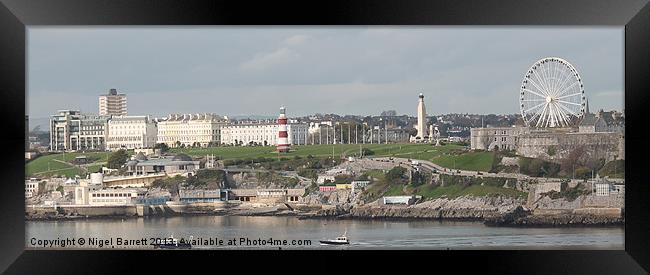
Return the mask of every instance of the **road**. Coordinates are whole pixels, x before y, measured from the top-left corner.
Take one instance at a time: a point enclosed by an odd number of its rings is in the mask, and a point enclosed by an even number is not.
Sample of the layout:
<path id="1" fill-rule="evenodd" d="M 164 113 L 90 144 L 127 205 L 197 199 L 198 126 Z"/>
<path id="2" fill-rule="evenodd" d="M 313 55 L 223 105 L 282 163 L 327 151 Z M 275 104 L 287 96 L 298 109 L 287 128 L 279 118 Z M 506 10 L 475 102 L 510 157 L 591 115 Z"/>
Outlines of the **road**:
<path id="1" fill-rule="evenodd" d="M 515 173 L 499 173 L 479 172 L 483 175 L 478 175 L 478 171 L 463 170 L 457 169 L 455 170 L 443 167 L 429 161 L 423 160 L 416 160 L 420 163 L 420 167 L 431 172 L 435 170 L 436 171 L 441 174 L 452 175 L 469 176 L 484 177 L 507 178 L 515 178 L 518 180 L 538 180 L 539 182 L 546 181 L 560 181 L 565 179 L 563 178 L 553 178 L 533 177 L 521 174 Z M 409 159 L 399 158 L 393 158 L 393 162 L 411 166 L 411 162 Z M 392 161 L 386 157 L 381 158 L 373 158 L 373 160 L 378 161 Z"/>

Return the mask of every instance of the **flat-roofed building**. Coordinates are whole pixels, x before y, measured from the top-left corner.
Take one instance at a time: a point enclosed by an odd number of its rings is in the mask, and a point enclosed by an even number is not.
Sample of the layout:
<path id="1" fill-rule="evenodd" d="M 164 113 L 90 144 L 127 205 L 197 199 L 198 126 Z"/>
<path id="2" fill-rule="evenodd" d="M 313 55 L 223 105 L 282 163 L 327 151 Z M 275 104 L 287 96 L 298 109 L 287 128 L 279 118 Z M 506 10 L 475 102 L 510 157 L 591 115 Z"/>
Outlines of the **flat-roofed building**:
<path id="1" fill-rule="evenodd" d="M 191 190 L 181 189 L 179 192 L 179 198 L 181 202 L 189 203 L 214 202 L 221 200 L 221 189 L 210 190 L 200 189 Z"/>
<path id="2" fill-rule="evenodd" d="M 396 204 L 410 205 L 414 203 L 415 203 L 418 198 L 417 196 L 413 195 L 411 196 L 389 196 L 383 197 L 383 204 L 387 205 Z"/>
<path id="3" fill-rule="evenodd" d="M 56 114 L 51 116 L 50 121 L 50 147 L 52 151 L 73 150 L 105 150 L 106 129 L 110 116 L 105 116 L 90 114 L 82 114 L 78 111 L 72 110 L 61 110 Z"/>
<path id="4" fill-rule="evenodd" d="M 59 110 L 58 112 L 50 117 L 50 150 L 55 151 L 72 150 L 77 147 L 77 140 L 70 137 L 79 136 L 79 128 L 81 113 L 77 110 Z"/>
<path id="5" fill-rule="evenodd" d="M 190 173 L 192 174 L 199 169 L 200 161 L 194 161 L 191 157 L 184 155 L 179 155 L 172 157 L 148 158 L 141 153 L 139 153 L 126 163 L 126 173 L 130 175 L 147 175 L 164 173 L 167 174 L 183 174 Z"/>
<path id="6" fill-rule="evenodd" d="M 116 89 L 110 89 L 107 94 L 99 96 L 99 115 L 104 115 L 127 116 L 127 99 L 126 94 L 119 94 Z"/>
<path id="7" fill-rule="evenodd" d="M 143 200 L 146 194 L 146 189 L 131 189 L 119 188 L 117 189 L 105 189 L 90 191 L 88 196 L 89 200 L 89 205 L 129 205 L 138 203 Z"/>
<path id="8" fill-rule="evenodd" d="M 298 188 L 296 189 L 231 189 L 230 192 L 232 194 L 232 198 L 243 202 L 260 203 L 279 203 L 298 202 L 305 192 L 305 188 Z"/>

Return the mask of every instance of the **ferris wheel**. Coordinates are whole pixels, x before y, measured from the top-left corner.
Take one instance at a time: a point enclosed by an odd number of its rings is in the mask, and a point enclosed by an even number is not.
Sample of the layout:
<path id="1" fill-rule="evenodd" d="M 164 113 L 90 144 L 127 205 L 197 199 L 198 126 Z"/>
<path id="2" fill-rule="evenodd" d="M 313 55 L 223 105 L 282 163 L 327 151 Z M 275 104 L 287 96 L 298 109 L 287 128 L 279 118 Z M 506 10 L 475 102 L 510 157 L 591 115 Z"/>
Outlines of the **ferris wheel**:
<path id="1" fill-rule="evenodd" d="M 520 108 L 522 117 L 524 121 L 528 126 L 541 128 L 552 127 L 568 127 L 576 124 L 580 118 L 584 115 L 586 106 L 586 97 L 582 81 L 578 72 L 570 63 L 563 59 L 555 57 L 547 57 L 535 62 L 526 73 L 521 85 L 520 94 Z"/>

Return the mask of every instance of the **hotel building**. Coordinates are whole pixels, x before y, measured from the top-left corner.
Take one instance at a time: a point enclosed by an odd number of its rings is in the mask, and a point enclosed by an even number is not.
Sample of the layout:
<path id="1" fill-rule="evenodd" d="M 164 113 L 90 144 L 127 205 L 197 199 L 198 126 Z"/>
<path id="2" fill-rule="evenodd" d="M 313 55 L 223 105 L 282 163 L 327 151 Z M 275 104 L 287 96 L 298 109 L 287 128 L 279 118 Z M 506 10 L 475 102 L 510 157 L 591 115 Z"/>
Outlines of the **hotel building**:
<path id="1" fill-rule="evenodd" d="M 108 123 L 107 149 L 112 151 L 122 149 L 132 149 L 151 148 L 156 144 L 157 138 L 157 124 L 148 116 L 123 116 L 119 117 L 113 117 Z"/>
<path id="2" fill-rule="evenodd" d="M 222 144 L 231 145 L 239 144 L 240 145 L 256 145 L 273 146 L 277 145 L 279 126 L 276 122 L 260 122 L 258 123 L 240 123 L 228 125 L 221 128 L 221 137 L 220 139 Z M 306 144 L 307 141 L 309 125 L 307 124 L 291 123 L 286 123 L 288 143 L 292 145 L 301 145 Z"/>
<path id="3" fill-rule="evenodd" d="M 158 129 L 157 139 L 157 143 L 164 143 L 171 147 L 176 147 L 180 145 L 192 146 L 198 143 L 201 146 L 205 147 L 213 143 L 220 144 L 221 127 L 226 124 L 226 120 L 214 114 L 171 114 L 167 117 L 159 120 L 157 125 Z"/>

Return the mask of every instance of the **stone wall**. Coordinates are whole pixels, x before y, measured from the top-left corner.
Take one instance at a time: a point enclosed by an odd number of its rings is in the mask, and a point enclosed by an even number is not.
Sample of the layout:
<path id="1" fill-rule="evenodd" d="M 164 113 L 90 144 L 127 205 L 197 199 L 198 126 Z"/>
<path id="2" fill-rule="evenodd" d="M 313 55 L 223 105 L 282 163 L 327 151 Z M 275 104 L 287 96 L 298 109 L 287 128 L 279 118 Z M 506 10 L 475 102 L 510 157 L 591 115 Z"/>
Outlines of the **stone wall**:
<path id="1" fill-rule="evenodd" d="M 63 209 L 64 213 L 69 214 L 83 216 L 134 216 L 138 214 L 135 205 L 126 205 L 124 206 L 59 206 Z"/>
<path id="2" fill-rule="evenodd" d="M 552 161 L 557 161 L 568 156 L 574 150 L 579 147 L 583 147 L 588 156 L 597 159 L 603 158 L 609 161 L 622 157 L 621 153 L 624 149 L 624 139 L 620 133 L 532 133 L 520 135 L 517 142 L 517 154 L 527 157 L 535 158 L 539 158 Z M 555 154 L 549 155 L 549 148 L 554 148 Z"/>
<path id="3" fill-rule="evenodd" d="M 623 213 L 621 208 L 582 208 L 578 209 L 575 209 L 573 212 L 574 214 L 587 215 L 606 216 L 613 217 L 622 217 Z"/>

